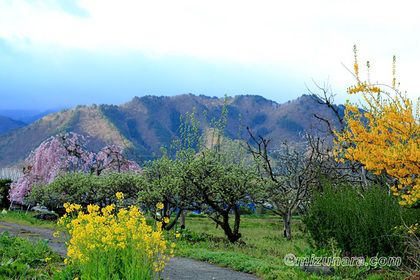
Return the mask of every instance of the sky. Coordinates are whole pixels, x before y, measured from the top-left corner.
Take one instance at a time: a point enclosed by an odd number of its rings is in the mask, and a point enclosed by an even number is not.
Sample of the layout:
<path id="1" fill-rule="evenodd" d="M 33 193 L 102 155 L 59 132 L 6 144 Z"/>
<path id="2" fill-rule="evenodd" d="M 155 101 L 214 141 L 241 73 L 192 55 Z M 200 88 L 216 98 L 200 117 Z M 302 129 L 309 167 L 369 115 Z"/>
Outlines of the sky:
<path id="1" fill-rule="evenodd" d="M 220 97 L 247 94 L 258 95 L 282 103 L 317 90 L 317 86 L 329 85 L 335 96 L 335 103 L 344 103 L 349 97 L 345 90 L 356 82 L 352 74 L 354 58 L 352 46 L 357 45 L 361 77 L 367 79 L 366 61 L 370 61 L 370 81 L 392 84 L 392 57 L 397 56 L 397 81 L 410 98 L 417 99 L 420 95 L 416 82 L 420 71 L 420 22 L 415 1 L 325 0 L 300 0 L 294 1 L 272 0 L 215 0 L 211 1 L 193 0 L 161 0 L 157 1 L 123 0 L 0 0 L 0 110 L 15 109 L 29 109 L 44 110 L 94 104 L 120 104 L 130 101 L 133 97 L 146 95 L 169 96 L 189 93 Z"/>

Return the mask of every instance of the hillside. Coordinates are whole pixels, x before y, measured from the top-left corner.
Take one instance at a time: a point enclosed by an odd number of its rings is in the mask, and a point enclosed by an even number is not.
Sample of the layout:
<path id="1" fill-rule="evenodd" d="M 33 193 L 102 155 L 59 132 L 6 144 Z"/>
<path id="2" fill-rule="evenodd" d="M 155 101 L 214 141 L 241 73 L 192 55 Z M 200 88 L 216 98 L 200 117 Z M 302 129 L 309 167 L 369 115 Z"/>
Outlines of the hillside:
<path id="1" fill-rule="evenodd" d="M 179 117 L 196 108 L 198 119 L 203 121 L 203 111 L 207 112 L 207 120 L 220 117 L 224 99 L 187 94 L 170 97 L 160 97 L 152 96 L 136 97 L 131 101 L 121 105 L 78 106 L 74 108 L 51 114 L 25 127 L 13 130 L 0 135 L 0 168 L 13 164 L 24 159 L 34 148 L 51 135 L 72 131 L 82 134 L 90 134 L 93 138 L 89 148 L 95 150 L 106 144 L 114 143 L 130 149 L 134 153 L 146 160 L 152 158 L 153 153 L 160 155 L 160 146 L 167 146 L 176 134 L 180 121 Z M 297 99 L 281 105 L 259 96 L 239 96 L 228 98 L 228 123 L 225 131 L 227 137 L 238 138 L 239 125 L 249 126 L 253 133 L 273 139 L 274 144 L 284 140 L 293 141 L 300 141 L 302 132 L 310 129 L 311 123 L 316 120 L 310 115 L 315 112 L 329 119 L 333 119 L 331 112 L 324 106 L 318 104 L 309 96 L 305 95 Z M 246 129 L 242 129 L 242 139 L 249 140 Z M 239 115 L 243 117 L 239 123 Z"/>
<path id="2" fill-rule="evenodd" d="M 1 116 L 0 114 L 0 134 L 4 133 L 10 130 L 14 129 L 18 127 L 21 127 L 26 125 L 27 124 L 21 121 L 17 121 L 5 116 Z"/>

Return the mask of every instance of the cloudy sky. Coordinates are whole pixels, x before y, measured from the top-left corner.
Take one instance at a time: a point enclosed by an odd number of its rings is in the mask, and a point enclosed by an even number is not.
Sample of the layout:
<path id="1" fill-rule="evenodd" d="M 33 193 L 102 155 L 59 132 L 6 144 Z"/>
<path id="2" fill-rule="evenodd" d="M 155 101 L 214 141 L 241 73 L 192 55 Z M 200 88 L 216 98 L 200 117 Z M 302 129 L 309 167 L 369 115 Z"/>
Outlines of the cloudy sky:
<path id="1" fill-rule="evenodd" d="M 354 83 L 353 77 L 342 64 L 352 69 L 353 61 L 353 45 L 357 45 L 362 75 L 366 78 L 364 65 L 368 59 L 371 65 L 371 81 L 391 84 L 392 78 L 392 56 L 397 55 L 397 80 L 412 99 L 420 96 L 417 81 L 420 70 L 420 20 L 413 0 L 386 1 L 352 0 L 302 0 L 294 1 L 272 0 L 251 1 L 243 0 L 204 1 L 198 0 L 161 0 L 157 1 L 121 0 L 0 0 L 0 109 L 22 109 L 35 108 L 41 110 L 59 107 L 71 107 L 81 104 L 120 104 L 131 100 L 134 96 L 153 95 L 175 95 L 189 93 L 220 97 L 224 95 L 257 94 L 281 103 L 308 93 L 307 87 L 315 91 L 313 80 L 321 85 L 328 81 L 336 95 L 336 103 L 343 103 L 347 99 L 346 88 Z"/>

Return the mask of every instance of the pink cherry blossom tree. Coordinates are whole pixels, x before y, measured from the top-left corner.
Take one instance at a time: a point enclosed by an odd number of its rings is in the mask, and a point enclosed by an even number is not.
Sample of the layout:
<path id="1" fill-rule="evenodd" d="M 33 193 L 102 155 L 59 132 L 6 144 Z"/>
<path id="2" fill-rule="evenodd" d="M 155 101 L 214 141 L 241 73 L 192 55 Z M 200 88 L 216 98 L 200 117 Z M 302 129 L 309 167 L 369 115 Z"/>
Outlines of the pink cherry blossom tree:
<path id="1" fill-rule="evenodd" d="M 23 199 L 32 189 L 37 184 L 49 184 L 62 172 L 77 172 L 90 173 L 98 175 L 109 170 L 125 173 L 131 172 L 140 173 L 142 168 L 136 163 L 123 157 L 123 150 L 120 146 L 113 145 L 105 147 L 97 153 L 87 151 L 86 147 L 90 139 L 76 133 L 68 133 L 66 134 L 60 134 L 51 137 L 43 142 L 33 151 L 30 154 L 25 161 L 27 166 L 22 170 L 24 174 L 19 180 L 12 183 L 10 188 L 9 197 L 11 201 L 18 201 Z"/>
<path id="2" fill-rule="evenodd" d="M 93 154 L 91 168 L 92 172 L 93 171 L 98 175 L 107 170 L 118 171 L 116 172 L 123 173 L 133 172 L 138 173 L 142 171 L 139 166 L 136 162 L 128 160 L 123 156 L 123 149 L 119 146 L 114 145 L 110 145 L 103 148 L 97 154 Z"/>

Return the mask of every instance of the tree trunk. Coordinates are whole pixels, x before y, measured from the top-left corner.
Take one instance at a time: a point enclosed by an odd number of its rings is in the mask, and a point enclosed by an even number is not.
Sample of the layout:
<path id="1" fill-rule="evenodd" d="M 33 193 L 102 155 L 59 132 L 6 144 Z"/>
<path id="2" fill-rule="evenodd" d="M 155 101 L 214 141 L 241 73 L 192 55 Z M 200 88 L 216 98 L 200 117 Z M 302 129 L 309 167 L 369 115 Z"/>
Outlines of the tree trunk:
<path id="1" fill-rule="evenodd" d="M 237 241 L 237 240 L 241 238 L 241 234 L 238 232 L 239 228 L 240 218 L 239 211 L 237 216 L 236 211 L 235 213 L 235 219 L 234 228 L 233 232 L 229 224 L 229 211 L 224 210 L 223 212 L 219 213 L 222 217 L 222 221 L 220 221 L 218 217 L 208 216 L 214 221 L 223 229 L 225 234 L 230 242 L 233 243 Z"/>
<path id="2" fill-rule="evenodd" d="M 292 213 L 289 211 L 286 212 L 286 213 L 282 215 L 283 220 L 284 224 L 284 236 L 287 240 L 291 240 L 291 229 Z"/>
<path id="3" fill-rule="evenodd" d="M 223 220 L 224 221 L 220 224 L 230 242 L 232 243 L 236 242 L 240 237 L 241 239 L 241 234 L 238 232 L 240 219 L 240 214 L 239 216 L 238 214 L 239 218 L 238 220 L 237 216 L 235 212 L 235 220 L 234 229 L 233 233 L 231 227 L 230 229 L 229 220 L 229 212 L 226 211 L 222 213 Z"/>
<path id="4" fill-rule="evenodd" d="M 233 233 L 235 236 L 239 236 L 238 239 L 242 236 L 241 235 L 239 232 L 240 222 L 240 213 L 239 208 L 236 204 L 233 208 L 234 212 L 235 219 L 234 222 L 234 228 Z M 237 240 L 236 238 L 235 242 Z"/>
<path id="5" fill-rule="evenodd" d="M 164 224 L 162 221 L 162 224 L 163 228 L 161 229 L 164 229 L 168 231 L 172 229 L 175 225 L 179 217 L 182 217 L 184 213 L 183 209 L 179 209 L 175 218 L 172 222 L 168 224 Z M 185 220 L 185 217 L 184 218 Z"/>
<path id="6" fill-rule="evenodd" d="M 180 218 L 180 225 L 181 223 L 180 227 L 181 229 L 185 229 L 185 223 L 186 213 L 184 212 L 182 212 Z"/>
<path id="7" fill-rule="evenodd" d="M 230 242 L 233 243 L 237 241 L 237 240 L 241 238 L 241 234 L 239 233 L 240 215 L 238 206 L 234 204 L 231 206 L 229 206 L 225 209 L 222 208 L 218 206 L 218 205 L 208 198 L 208 196 L 204 191 L 203 196 L 204 200 L 206 204 L 213 208 L 216 212 L 222 216 L 222 221 L 220 221 L 218 217 L 214 217 L 210 215 L 209 217 L 216 222 L 216 224 L 220 225 L 221 226 Z M 229 224 L 229 213 L 231 208 L 233 208 L 235 215 L 234 227 L 234 231 L 232 233 L 232 230 Z"/>

